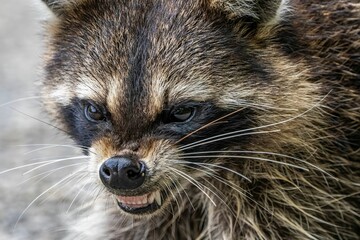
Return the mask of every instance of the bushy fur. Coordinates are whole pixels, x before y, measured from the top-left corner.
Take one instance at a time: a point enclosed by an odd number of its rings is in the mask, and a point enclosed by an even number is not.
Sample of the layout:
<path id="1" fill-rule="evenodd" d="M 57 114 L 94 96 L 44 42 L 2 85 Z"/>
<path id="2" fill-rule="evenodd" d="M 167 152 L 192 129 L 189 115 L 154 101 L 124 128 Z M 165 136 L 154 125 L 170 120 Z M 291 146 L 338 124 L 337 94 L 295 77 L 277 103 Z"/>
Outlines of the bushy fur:
<path id="1" fill-rule="evenodd" d="M 45 56 L 46 68 L 43 91 L 47 109 L 78 144 L 83 146 L 91 157 L 86 181 L 96 188 L 95 202 L 90 200 L 82 219 L 76 219 L 69 227 L 69 239 L 357 239 L 360 225 L 360 164 L 359 132 L 360 124 L 360 5 L 354 1 L 283 1 L 215 0 L 167 1 L 73 0 L 69 1 L 45 1 L 53 10 L 56 16 L 48 24 L 48 49 Z M 140 195 L 160 188 L 165 191 L 163 208 L 150 215 L 135 216 L 122 212 L 113 200 L 115 196 L 103 187 L 97 176 L 100 164 L 109 158 L 126 152 L 135 154 L 146 163 L 151 177 L 138 189 L 127 195 Z M 185 123 L 166 123 L 160 119 L 165 110 L 189 102 L 198 106 L 197 116 Z M 91 100 L 105 107 L 111 116 L 107 122 L 95 125 L 83 118 L 82 100 Z"/>

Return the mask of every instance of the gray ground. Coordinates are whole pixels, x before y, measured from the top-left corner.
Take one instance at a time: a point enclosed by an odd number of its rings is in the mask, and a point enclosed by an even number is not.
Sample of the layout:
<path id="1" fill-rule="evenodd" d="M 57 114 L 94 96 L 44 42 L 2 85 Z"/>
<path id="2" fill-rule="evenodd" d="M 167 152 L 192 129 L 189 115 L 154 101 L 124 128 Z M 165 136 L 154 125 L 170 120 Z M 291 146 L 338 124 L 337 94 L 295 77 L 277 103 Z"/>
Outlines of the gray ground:
<path id="1" fill-rule="evenodd" d="M 48 121 L 41 109 L 38 99 L 30 99 L 2 106 L 5 102 L 38 95 L 35 83 L 39 78 L 41 46 L 41 27 L 40 20 L 44 18 L 44 8 L 40 5 L 41 0 L 0 0 L 0 172 L 7 169 L 43 160 L 48 160 L 64 156 L 70 156 L 75 154 L 71 149 L 63 148 L 55 148 L 39 150 L 34 152 L 29 152 L 42 147 L 33 144 L 69 144 L 70 142 L 53 128 L 19 112 L 19 111 L 37 118 Z M 60 170 L 39 181 L 45 175 L 22 182 L 38 174 L 75 162 L 75 161 L 45 167 L 28 174 L 24 174 L 29 168 L 22 169 L 0 174 L 0 239 L 61 239 L 64 224 L 69 216 L 66 212 L 75 194 L 68 193 L 68 185 L 58 191 L 50 191 L 38 199 L 24 214 L 16 225 L 17 220 L 30 203 L 44 191 L 65 176 L 70 170 Z"/>

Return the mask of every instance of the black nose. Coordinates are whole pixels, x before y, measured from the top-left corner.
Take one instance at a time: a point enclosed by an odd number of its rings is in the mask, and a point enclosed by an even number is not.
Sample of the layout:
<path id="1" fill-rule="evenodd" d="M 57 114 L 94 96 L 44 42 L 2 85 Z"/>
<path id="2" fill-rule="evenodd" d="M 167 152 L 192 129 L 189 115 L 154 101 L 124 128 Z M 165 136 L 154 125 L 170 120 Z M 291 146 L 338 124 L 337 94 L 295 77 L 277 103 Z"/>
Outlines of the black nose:
<path id="1" fill-rule="evenodd" d="M 118 157 L 113 157 L 105 161 L 101 166 L 99 170 L 100 178 L 104 185 L 110 188 L 118 190 L 129 190 L 134 189 L 140 187 L 144 183 L 145 177 L 145 167 L 144 163 L 140 162 L 134 162 L 130 159 L 126 157 L 120 156 L 116 156 Z"/>

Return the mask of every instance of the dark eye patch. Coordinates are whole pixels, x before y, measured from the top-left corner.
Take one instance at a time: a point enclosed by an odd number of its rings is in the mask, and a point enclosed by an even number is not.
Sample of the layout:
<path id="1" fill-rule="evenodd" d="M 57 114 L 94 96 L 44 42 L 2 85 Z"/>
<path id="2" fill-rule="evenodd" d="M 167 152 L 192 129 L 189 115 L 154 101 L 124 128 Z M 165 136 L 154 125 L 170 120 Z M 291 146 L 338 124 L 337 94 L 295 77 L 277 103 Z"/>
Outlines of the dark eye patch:
<path id="1" fill-rule="evenodd" d="M 242 131 L 253 127 L 253 123 L 251 120 L 254 113 L 251 109 L 240 107 L 237 109 L 227 109 L 219 107 L 214 103 L 210 101 L 206 102 L 194 102 L 182 103 L 168 108 L 163 111 L 162 121 L 154 131 L 155 134 L 159 134 L 164 138 L 172 139 L 177 145 L 182 146 L 205 140 L 202 144 L 195 144 L 194 147 L 184 149 L 185 152 L 204 151 L 211 149 L 218 150 L 229 145 L 240 145 L 244 142 L 249 141 L 250 134 L 236 134 L 236 131 Z M 221 134 L 228 134 L 223 140 Z M 211 138 L 211 141 L 207 142 L 206 138 Z"/>
<path id="2" fill-rule="evenodd" d="M 73 140 L 78 144 L 85 147 L 90 147 L 92 142 L 103 135 L 107 132 L 111 131 L 112 127 L 111 121 L 111 114 L 107 111 L 105 106 L 100 103 L 96 103 L 92 100 L 84 99 L 73 98 L 70 104 L 65 106 L 59 105 L 60 110 L 59 113 L 59 118 L 66 127 L 67 133 L 68 131 Z M 86 149 L 83 153 L 87 154 Z"/>

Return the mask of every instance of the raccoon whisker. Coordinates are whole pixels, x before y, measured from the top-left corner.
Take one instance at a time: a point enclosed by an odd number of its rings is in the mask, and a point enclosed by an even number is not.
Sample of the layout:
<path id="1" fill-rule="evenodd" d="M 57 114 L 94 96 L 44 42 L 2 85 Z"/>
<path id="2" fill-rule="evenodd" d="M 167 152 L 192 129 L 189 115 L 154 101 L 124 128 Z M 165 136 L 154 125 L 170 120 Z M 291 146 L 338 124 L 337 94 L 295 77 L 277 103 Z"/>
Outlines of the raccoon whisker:
<path id="1" fill-rule="evenodd" d="M 200 169 L 195 167 L 192 167 L 186 164 L 183 164 L 185 167 L 200 171 L 207 173 L 208 176 L 214 178 L 220 182 L 223 183 L 239 193 L 240 194 L 246 197 L 250 197 L 247 194 L 239 190 L 241 190 L 246 191 L 233 183 L 220 176 L 219 175 L 216 170 L 213 169 L 207 166 L 199 165 L 197 166 L 205 169 L 207 170 Z M 211 171 L 211 173 L 206 171 L 206 170 L 210 171 Z"/>
<path id="2" fill-rule="evenodd" d="M 237 153 L 256 154 L 261 154 L 277 156 L 286 158 L 298 161 L 306 164 L 329 176 L 336 180 L 338 179 L 332 175 L 321 168 L 305 160 L 295 157 L 284 154 L 276 153 L 272 152 L 258 151 L 243 151 L 225 150 L 223 151 L 206 151 L 198 152 L 186 153 L 179 155 L 182 156 L 188 156 L 201 154 L 218 153 Z"/>
<path id="3" fill-rule="evenodd" d="M 81 159 L 88 159 L 88 157 L 87 156 L 83 156 L 81 157 L 73 157 L 65 158 L 54 160 L 53 160 L 50 162 L 45 163 L 40 165 L 40 166 L 35 167 L 23 173 L 23 175 L 26 175 L 36 170 L 52 164 L 64 161 L 74 160 Z M 87 161 L 82 161 L 82 163 L 84 163 Z"/>
<path id="4" fill-rule="evenodd" d="M 209 140 L 216 139 L 220 137 L 228 136 L 234 134 L 246 132 L 254 130 L 263 129 L 263 128 L 272 127 L 284 124 L 294 120 L 301 117 L 311 111 L 316 107 L 320 106 L 321 102 L 329 95 L 331 91 L 330 92 L 325 95 L 325 96 L 312 106 L 308 109 L 301 113 L 293 117 L 274 123 L 261 126 L 244 129 L 231 132 L 227 133 L 221 134 L 214 136 L 185 145 L 180 148 L 182 150 L 187 149 L 191 146 L 196 145 L 194 146 L 199 146 L 198 143 L 202 143 Z"/>
<path id="5" fill-rule="evenodd" d="M 178 207 L 179 210 L 180 208 L 180 206 L 178 200 L 172 190 L 170 186 L 164 181 L 163 183 L 165 187 L 172 196 L 176 203 Z M 163 175 L 171 180 L 170 181 L 174 183 L 174 181 L 170 175 L 166 174 Z"/>
<path id="6" fill-rule="evenodd" d="M 41 161 L 44 161 L 61 159 L 73 157 L 75 156 L 72 154 L 70 155 L 64 155 L 58 156 L 54 156 L 48 157 L 50 156 L 44 157 L 31 158 L 25 159 L 28 161 L 33 163 L 37 163 Z M 82 156 L 84 155 L 81 155 L 78 157 Z"/>
<path id="7" fill-rule="evenodd" d="M 218 181 L 228 186 L 253 203 L 261 208 L 265 211 L 269 213 L 269 214 L 273 214 L 270 210 L 263 205 L 258 202 L 252 198 L 252 194 L 247 192 L 246 190 L 240 187 L 234 183 L 229 181 L 224 178 L 221 177 L 217 174 L 216 174 L 211 177 L 215 178 Z M 205 167 L 203 166 L 198 166 L 201 167 Z M 243 192 L 244 191 L 246 192 Z"/>
<path id="8" fill-rule="evenodd" d="M 13 228 L 14 232 L 19 222 L 29 208 L 40 198 L 47 193 L 61 184 L 73 176 L 84 170 L 86 170 L 86 168 L 82 168 L 78 170 L 70 174 L 69 174 L 47 189 L 40 194 L 27 205 L 27 206 L 22 212 L 18 218 Z"/>
<path id="9" fill-rule="evenodd" d="M 167 176 L 174 185 L 178 194 L 178 195 L 181 199 L 182 201 L 182 195 L 180 194 L 180 190 L 178 185 L 180 185 L 179 181 L 171 177 L 173 176 L 170 176 L 174 174 L 168 173 L 170 174 L 165 174 L 165 176 Z M 171 188 L 168 184 L 164 183 L 166 185 Z M 172 190 L 171 193 L 173 194 Z"/>
<path id="10" fill-rule="evenodd" d="M 195 179 L 190 176 L 182 171 L 179 170 L 175 168 L 169 167 L 169 169 L 170 169 L 176 173 L 181 176 L 192 184 L 196 187 L 203 193 L 204 193 L 206 197 L 210 200 L 213 205 L 216 206 L 216 204 L 210 196 L 205 192 L 203 188 L 209 189 L 207 187 L 200 183 Z"/>
<path id="11" fill-rule="evenodd" d="M 218 178 L 223 179 L 225 178 L 221 178 L 216 172 L 216 171 L 208 167 L 204 166 L 199 166 L 205 168 L 206 170 L 199 168 L 194 167 L 187 165 L 181 165 L 187 168 L 193 169 L 194 170 L 203 172 L 205 175 L 211 178 Z M 210 184 L 224 196 L 223 192 L 221 191 L 211 183 L 204 177 L 202 177 L 202 179 Z M 227 185 L 229 186 L 228 183 Z"/>
<path id="12" fill-rule="evenodd" d="M 77 193 L 76 194 L 72 200 L 68 208 L 67 209 L 66 213 L 69 213 L 71 209 L 74 205 L 76 200 L 80 195 L 81 194 L 86 194 L 90 196 L 94 200 L 86 202 L 87 198 L 83 198 L 81 202 L 78 203 L 76 208 L 79 209 L 84 209 L 89 207 L 94 203 L 95 203 L 97 199 L 101 192 L 101 189 L 97 188 L 94 183 L 91 180 L 87 179 L 85 182 L 84 179 L 88 178 L 89 175 L 87 172 L 83 172 L 81 177 L 77 177 L 78 181 L 72 185 L 78 185 L 82 187 L 80 188 L 76 188 Z M 74 179 L 73 177 L 66 185 L 65 183 L 63 187 L 62 188 L 71 183 Z M 91 191 L 89 190 L 84 191 L 85 188 L 91 186 L 89 187 L 93 186 L 95 187 L 92 187 Z"/>
<path id="13" fill-rule="evenodd" d="M 75 202 L 75 201 L 82 192 L 86 186 L 86 184 L 83 184 L 83 185 L 79 190 L 71 202 L 66 212 L 66 213 L 70 213 L 69 212 L 71 208 Z M 88 174 L 84 174 L 79 180 L 80 183 L 87 175 Z"/>
<path id="14" fill-rule="evenodd" d="M 204 177 L 201 177 L 201 179 L 202 179 L 210 185 L 215 191 L 219 193 L 220 194 L 213 193 L 219 200 L 220 202 L 224 204 L 224 205 L 234 217 L 236 219 L 237 219 L 235 211 L 232 208 L 224 199 L 227 199 L 226 195 L 218 188 L 212 183 Z M 222 196 L 219 196 L 220 195 Z"/>
<path id="15" fill-rule="evenodd" d="M 26 97 L 17 99 L 1 104 L 0 103 L 0 108 L 5 106 L 13 104 L 19 102 L 29 100 L 35 99 L 39 99 L 42 97 L 40 96 L 33 96 L 29 97 Z"/>
<path id="16" fill-rule="evenodd" d="M 54 190 L 55 191 L 50 193 L 39 203 L 41 204 L 47 201 L 47 199 L 59 192 L 62 189 L 66 187 L 71 183 L 73 183 L 74 180 L 75 182 L 75 183 L 71 185 L 73 186 L 79 183 L 80 181 L 80 179 L 82 179 L 87 175 L 86 172 L 82 172 L 78 174 L 80 175 L 73 176 L 69 178 L 65 181 L 61 184 L 63 185 L 58 186 L 58 188 Z M 66 188 L 65 192 L 67 189 L 69 193 L 70 192 L 72 191 L 72 188 Z"/>
<path id="17" fill-rule="evenodd" d="M 181 156 L 188 156 L 200 154 L 219 153 L 240 153 L 257 154 L 261 154 L 270 155 L 287 158 L 290 159 L 304 163 L 323 173 L 336 180 L 338 179 L 323 169 L 307 161 L 300 158 L 295 157 L 284 154 L 271 152 L 257 151 L 235 151 L 229 150 L 231 151 L 224 150 L 226 151 L 205 151 L 201 152 L 185 153 L 181 154 Z"/>
<path id="18" fill-rule="evenodd" d="M 261 134 L 265 134 L 278 132 L 282 131 L 280 129 L 276 129 L 276 130 L 263 131 L 255 132 L 241 133 L 239 132 L 246 132 L 247 130 L 241 131 L 243 130 L 233 132 L 228 134 L 221 134 L 216 136 L 210 137 L 206 139 L 200 140 L 190 144 L 185 145 L 179 148 L 181 151 L 185 150 L 200 146 L 215 142 L 216 142 L 233 138 L 237 137 L 253 135 Z M 230 135 L 233 133 L 235 135 Z M 235 134 L 238 133 L 240 133 L 241 134 Z"/>
<path id="19" fill-rule="evenodd" d="M 179 206 L 178 200 L 174 194 L 171 190 L 169 186 L 165 183 L 164 182 L 164 187 L 161 188 L 168 190 L 166 192 L 166 193 L 167 196 L 171 195 L 174 200 L 175 200 L 177 207 L 177 209 L 180 209 L 180 204 Z M 175 214 L 175 211 L 172 205 L 173 204 L 170 204 L 171 212 L 171 213 L 174 217 Z"/>
<path id="20" fill-rule="evenodd" d="M 63 129 L 61 129 L 61 128 L 51 124 L 45 121 L 30 115 L 19 110 L 15 108 L 11 107 L 10 107 L 12 110 L 17 112 L 23 115 L 40 122 L 51 127 L 56 129 L 67 134 L 71 134 L 69 132 Z"/>
<path id="21" fill-rule="evenodd" d="M 212 183 L 204 177 L 201 177 L 201 179 L 202 179 L 210 185 L 214 190 L 215 191 L 211 191 L 228 209 L 233 215 L 236 219 L 236 214 L 233 210 L 226 202 L 224 199 L 227 199 L 223 192 Z M 208 172 L 208 171 L 201 169 L 200 169 L 186 165 L 183 165 L 186 167 L 194 170 L 203 172 L 207 176 L 211 178 L 217 178 L 218 174 L 214 174 L 213 171 Z M 245 195 L 247 197 L 246 195 L 241 192 L 237 189 L 236 189 L 241 195 Z M 230 185 L 223 181 L 221 181 L 219 182 L 223 182 L 227 185 L 230 186 Z M 215 193 L 218 192 L 219 194 Z M 209 186 L 208 188 L 210 189 Z M 218 195 L 220 194 L 221 196 Z M 221 178 L 220 176 L 219 178 Z"/>
<path id="22" fill-rule="evenodd" d="M 218 181 L 228 186 L 255 204 L 260 207 L 264 210 L 271 214 L 273 213 L 264 206 L 256 201 L 252 198 L 252 195 L 253 194 L 241 192 L 243 191 L 247 191 L 243 189 L 236 185 L 232 182 L 229 181 L 224 178 L 221 177 L 217 174 L 212 174 L 208 176 L 214 178 Z M 197 168 L 188 166 L 189 165 L 184 165 L 185 167 L 189 167 L 194 169 L 202 171 L 201 170 Z M 213 170 L 214 171 L 216 171 L 208 167 L 199 165 L 199 167 L 200 167 Z"/>
<path id="23" fill-rule="evenodd" d="M 89 184 L 94 187 L 93 188 L 90 193 L 89 191 L 87 194 L 92 197 L 92 201 L 88 201 L 87 203 L 85 198 L 84 198 L 81 203 L 81 206 L 84 207 L 90 207 L 95 204 L 95 203 L 102 193 L 106 193 L 105 188 L 101 186 L 100 188 L 97 184 L 96 184 L 90 180 L 89 180 L 83 184 L 85 185 L 85 186 Z M 109 198 L 110 200 L 110 195 Z M 89 173 L 88 174 L 89 176 Z"/>
<path id="24" fill-rule="evenodd" d="M 60 162 L 73 160 L 78 159 L 83 159 L 86 157 L 84 156 L 76 156 L 78 157 L 74 157 L 62 159 L 56 159 L 44 161 L 28 164 L 23 165 L 8 169 L 0 172 L 0 175 L 3 174 L 13 171 L 29 167 L 38 165 L 47 164 L 47 163 L 51 164 Z"/>
<path id="25" fill-rule="evenodd" d="M 35 182 L 36 183 L 37 183 L 54 173 L 58 171 L 63 169 L 72 167 L 82 165 L 85 163 L 75 163 L 77 164 L 72 164 L 60 167 L 55 169 L 49 170 L 44 172 L 31 177 L 25 180 L 18 184 L 18 186 L 19 186 L 31 180 L 32 179 L 37 178 L 41 176 L 43 176 Z M 46 175 L 44 176 L 42 175 Z"/>
<path id="26" fill-rule="evenodd" d="M 224 119 L 241 111 L 245 109 L 247 107 L 243 107 L 241 108 L 236 110 L 230 113 L 225 115 L 210 122 L 197 129 L 196 130 L 191 132 L 180 139 L 174 144 L 177 144 L 187 138 L 199 131 L 212 125 Z"/>
<path id="27" fill-rule="evenodd" d="M 211 155 L 205 156 L 207 155 L 202 155 L 200 156 L 194 156 L 178 157 L 181 159 L 185 159 L 204 158 L 230 158 L 249 159 L 258 160 L 267 162 L 276 163 L 282 165 L 288 166 L 306 171 L 309 171 L 309 169 L 296 165 L 288 163 L 278 161 L 271 159 L 264 158 L 258 157 L 245 156 L 229 155 Z M 210 163 L 200 163 L 208 165 Z M 227 170 L 232 170 L 230 171 L 234 172 L 233 170 L 229 169 Z M 214 166 L 218 166 L 219 168 L 219 164 Z"/>
<path id="28" fill-rule="evenodd" d="M 173 175 L 174 175 L 176 183 L 174 181 L 174 184 L 181 199 L 182 199 L 182 196 L 180 192 L 179 185 L 182 189 L 182 193 L 183 191 L 190 204 L 193 210 L 195 211 L 195 208 L 188 194 L 184 188 L 182 186 L 178 180 L 177 180 L 175 175 L 173 174 L 175 173 L 170 173 Z"/>
<path id="29" fill-rule="evenodd" d="M 48 198 L 54 195 L 62 189 L 72 182 L 77 179 L 76 183 L 78 183 L 81 181 L 78 179 L 83 179 L 88 174 L 85 172 L 83 172 L 78 175 L 75 175 L 69 178 L 65 181 L 61 184 L 63 185 L 58 186 L 58 188 L 53 192 L 44 198 L 40 203 L 41 204 L 45 202 Z M 40 181 L 48 176 L 44 176 L 46 177 L 41 177 L 43 178 L 38 181 Z M 69 191 L 71 191 L 71 189 L 72 188 L 68 188 L 66 189 L 70 189 Z M 83 165 L 83 163 L 80 164 Z M 79 165 L 78 163 L 77 165 Z M 50 175 L 49 173 L 48 175 Z M 74 183 L 73 185 L 75 185 Z"/>
<path id="30" fill-rule="evenodd" d="M 215 164 L 205 163 L 194 162 L 186 161 L 177 160 L 173 162 L 175 162 L 185 164 L 190 164 L 197 165 L 201 166 L 201 165 L 205 166 L 209 166 L 219 168 L 225 170 L 226 170 L 233 173 L 237 175 L 243 179 L 248 180 L 246 181 L 251 182 L 251 180 L 247 177 L 229 168 L 219 165 Z M 194 158 L 198 157 L 198 156 L 190 156 L 186 157 L 178 157 L 181 159 Z M 220 155 L 216 156 L 211 156 L 217 158 L 224 157 L 225 155 L 223 156 Z M 204 158 L 209 156 L 199 156 L 199 157 Z M 239 156 L 231 156 L 234 157 L 239 158 Z"/>
<path id="31" fill-rule="evenodd" d="M 252 201 L 257 204 L 257 202 L 251 198 L 252 194 L 246 195 L 248 194 L 241 191 L 247 191 L 243 189 L 231 182 L 229 182 L 225 179 L 221 177 L 217 174 L 213 174 L 213 178 L 214 178 L 237 191 L 240 195 L 242 195 Z M 203 168 L 207 168 L 206 166 L 202 166 L 205 164 L 199 163 L 196 165 Z M 196 163 L 190 162 L 185 163 L 188 164 L 194 164 Z M 262 208 L 266 209 L 265 207 L 261 206 Z M 217 166 L 219 165 L 214 165 Z"/>
<path id="32" fill-rule="evenodd" d="M 191 177 L 189 176 L 191 175 L 185 174 L 189 177 L 194 181 L 195 181 L 199 184 L 200 184 L 199 186 L 208 190 L 213 194 L 222 202 L 227 206 L 226 202 L 223 199 L 223 198 L 218 195 L 215 191 L 211 189 L 207 186 L 201 183 L 195 179 Z M 207 180 L 204 178 L 200 178 L 203 179 L 205 181 L 213 187 L 218 191 L 220 191 L 223 196 L 223 193 L 211 183 Z M 214 201 L 212 201 L 212 200 L 208 194 L 206 194 L 206 195 L 214 205 L 215 207 L 216 205 Z M 208 172 L 205 171 L 205 174 L 208 175 Z M 205 195 L 205 191 L 201 191 L 204 193 Z"/>
<path id="33" fill-rule="evenodd" d="M 39 146 L 41 147 L 24 153 L 26 155 L 39 151 L 52 148 L 63 147 L 71 148 L 75 149 L 86 150 L 94 154 L 97 154 L 93 152 L 91 152 L 89 147 L 81 145 L 73 145 L 55 144 L 29 144 L 25 145 L 18 145 L 16 146 L 23 147 Z"/>

